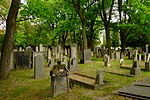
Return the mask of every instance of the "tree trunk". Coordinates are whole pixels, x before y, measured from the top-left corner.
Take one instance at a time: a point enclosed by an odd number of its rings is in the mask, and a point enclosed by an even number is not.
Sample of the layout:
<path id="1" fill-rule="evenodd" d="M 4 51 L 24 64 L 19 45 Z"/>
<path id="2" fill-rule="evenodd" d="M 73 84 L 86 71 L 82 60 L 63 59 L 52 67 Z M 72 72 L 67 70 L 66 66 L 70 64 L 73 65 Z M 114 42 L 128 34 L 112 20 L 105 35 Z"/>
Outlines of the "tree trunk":
<path id="1" fill-rule="evenodd" d="M 0 79 L 2 80 L 6 79 L 9 75 L 10 67 L 10 62 L 11 54 L 13 46 L 14 32 L 15 32 L 16 20 L 19 8 L 20 0 L 12 0 L 11 6 L 7 17 L 6 24 L 6 32 L 4 41 L 2 49 L 2 52 L 0 66 Z"/>
<path id="2" fill-rule="evenodd" d="M 104 26 L 105 26 L 106 40 L 106 46 L 108 49 L 108 54 L 111 58 L 111 49 L 110 36 L 109 25 L 105 24 Z"/>
<path id="3" fill-rule="evenodd" d="M 87 43 L 86 30 L 86 19 L 83 19 L 82 22 L 82 33 L 83 45 L 84 49 L 87 49 Z"/>

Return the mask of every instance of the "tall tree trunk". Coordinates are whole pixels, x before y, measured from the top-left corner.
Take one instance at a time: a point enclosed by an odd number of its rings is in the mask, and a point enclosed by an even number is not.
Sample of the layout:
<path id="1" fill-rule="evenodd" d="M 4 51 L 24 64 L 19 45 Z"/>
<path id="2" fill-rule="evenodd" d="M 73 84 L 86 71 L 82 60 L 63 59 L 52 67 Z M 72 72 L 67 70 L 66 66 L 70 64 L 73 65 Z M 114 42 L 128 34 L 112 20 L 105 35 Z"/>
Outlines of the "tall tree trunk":
<path id="1" fill-rule="evenodd" d="M 2 49 L 2 52 L 0 66 L 0 79 L 2 80 L 6 79 L 9 75 L 10 67 L 10 62 L 11 54 L 13 46 L 14 32 L 15 32 L 16 20 L 19 8 L 20 0 L 12 0 L 10 9 L 7 17 L 6 24 L 6 32 L 4 41 Z"/>
<path id="2" fill-rule="evenodd" d="M 86 30 L 86 19 L 83 19 L 82 22 L 82 33 L 83 45 L 84 49 L 87 49 L 87 43 Z"/>
<path id="3" fill-rule="evenodd" d="M 111 47 L 110 38 L 110 34 L 109 25 L 105 24 L 104 26 L 105 26 L 106 39 L 106 46 L 108 49 L 108 54 L 111 58 Z"/>

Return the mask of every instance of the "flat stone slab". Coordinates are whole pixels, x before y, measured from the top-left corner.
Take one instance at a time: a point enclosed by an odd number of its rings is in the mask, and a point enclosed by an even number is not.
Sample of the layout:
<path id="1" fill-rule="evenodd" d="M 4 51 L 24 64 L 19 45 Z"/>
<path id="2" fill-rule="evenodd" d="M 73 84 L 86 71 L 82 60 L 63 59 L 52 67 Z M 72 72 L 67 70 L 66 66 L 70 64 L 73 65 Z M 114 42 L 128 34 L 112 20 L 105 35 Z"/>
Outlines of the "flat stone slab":
<path id="1" fill-rule="evenodd" d="M 132 68 L 132 65 L 121 65 L 121 67 L 119 68 L 130 69 Z M 139 68 L 144 71 L 146 69 L 144 68 Z"/>
<path id="2" fill-rule="evenodd" d="M 98 88 L 100 86 L 96 84 L 95 83 L 96 78 L 95 78 L 88 76 L 77 73 L 73 73 L 69 75 L 69 79 L 73 80 L 74 82 L 79 83 L 89 88 L 94 89 Z"/>
<path id="3" fill-rule="evenodd" d="M 126 96 L 139 99 L 143 99 L 148 100 L 150 97 L 150 88 L 149 87 L 135 86 L 127 86 L 124 88 L 119 90 L 118 93 L 120 95 Z"/>
<path id="4" fill-rule="evenodd" d="M 146 80 L 138 82 L 133 83 L 134 85 L 146 87 L 150 87 L 150 79 L 148 80 Z"/>

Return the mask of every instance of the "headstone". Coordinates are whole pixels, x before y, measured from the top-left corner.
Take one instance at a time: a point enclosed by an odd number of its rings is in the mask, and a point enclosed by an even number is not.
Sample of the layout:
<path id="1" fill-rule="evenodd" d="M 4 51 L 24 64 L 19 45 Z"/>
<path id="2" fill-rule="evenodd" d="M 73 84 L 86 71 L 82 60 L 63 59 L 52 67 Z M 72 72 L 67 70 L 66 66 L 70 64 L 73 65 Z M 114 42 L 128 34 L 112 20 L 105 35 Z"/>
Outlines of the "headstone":
<path id="1" fill-rule="evenodd" d="M 147 58 L 147 54 L 145 52 L 144 54 L 144 62 L 146 62 Z"/>
<path id="2" fill-rule="evenodd" d="M 150 60 L 149 62 L 145 62 L 145 71 L 150 71 Z"/>
<path id="3" fill-rule="evenodd" d="M 44 57 L 44 52 L 37 51 L 39 52 L 33 52 L 32 55 L 32 68 L 34 68 L 34 60 L 35 56 L 40 55 L 38 54 L 42 54 Z"/>
<path id="4" fill-rule="evenodd" d="M 91 56 L 93 57 L 94 56 L 94 52 L 92 50 L 91 52 Z"/>
<path id="5" fill-rule="evenodd" d="M 138 50 L 135 50 L 135 54 L 134 61 L 137 61 L 138 59 L 137 54 L 138 56 Z"/>
<path id="6" fill-rule="evenodd" d="M 52 57 L 49 63 L 49 66 L 52 67 L 55 65 L 55 59 L 53 58 Z"/>
<path id="7" fill-rule="evenodd" d="M 139 61 L 141 61 L 141 54 L 139 54 Z"/>
<path id="8" fill-rule="evenodd" d="M 52 93 L 53 97 L 54 97 L 62 93 L 70 92 L 69 91 L 69 80 L 68 75 L 69 71 L 66 69 L 65 65 L 60 63 L 60 61 L 58 61 L 58 65 L 54 65 L 54 66 L 50 72 L 51 79 L 51 83 Z"/>
<path id="9" fill-rule="evenodd" d="M 146 44 L 146 54 L 150 53 L 149 52 L 148 44 Z"/>
<path id="10" fill-rule="evenodd" d="M 36 79 L 43 78 L 45 75 L 45 70 L 44 57 L 43 55 L 39 53 L 39 54 L 36 55 L 34 59 L 34 78 Z"/>
<path id="11" fill-rule="evenodd" d="M 71 47 L 71 58 L 77 58 L 77 44 L 72 44 L 70 45 Z"/>
<path id="12" fill-rule="evenodd" d="M 31 68 L 31 53 L 29 52 L 22 51 L 14 53 L 17 55 L 15 55 L 16 59 L 16 64 L 15 69 L 27 69 Z"/>
<path id="13" fill-rule="evenodd" d="M 84 56 L 83 60 L 84 58 L 84 63 L 90 63 L 91 61 L 91 49 L 84 49 Z"/>
<path id="14" fill-rule="evenodd" d="M 19 47 L 19 51 L 23 51 L 22 47 Z"/>
<path id="15" fill-rule="evenodd" d="M 138 61 L 134 61 L 133 64 L 132 68 L 130 70 L 130 74 L 132 75 L 136 75 L 134 76 L 140 75 L 140 69 Z"/>
<path id="16" fill-rule="evenodd" d="M 120 60 L 120 52 L 118 51 L 116 51 L 116 60 Z"/>
<path id="17" fill-rule="evenodd" d="M 70 71 L 74 71 L 78 70 L 78 62 L 77 58 L 71 58 L 69 62 L 68 68 Z"/>
<path id="18" fill-rule="evenodd" d="M 120 65 L 123 65 L 124 63 L 124 59 L 120 59 Z"/>
<path id="19" fill-rule="evenodd" d="M 150 53 L 148 53 L 147 62 L 149 62 L 150 60 Z"/>
<path id="20" fill-rule="evenodd" d="M 51 51 L 52 50 L 48 49 L 48 62 L 51 58 Z"/>
<path id="21" fill-rule="evenodd" d="M 43 44 L 39 44 L 39 51 L 44 51 L 43 48 Z"/>
<path id="22" fill-rule="evenodd" d="M 104 66 L 109 67 L 110 67 L 109 60 L 110 62 L 110 58 L 106 53 L 104 56 Z"/>
<path id="23" fill-rule="evenodd" d="M 104 71 L 102 70 L 100 70 L 97 72 L 95 84 L 103 85 L 104 84 L 103 79 L 104 81 L 104 76 L 103 75 Z"/>
<path id="24" fill-rule="evenodd" d="M 39 49 L 37 45 L 35 48 L 36 53 L 38 50 L 39 52 Z"/>

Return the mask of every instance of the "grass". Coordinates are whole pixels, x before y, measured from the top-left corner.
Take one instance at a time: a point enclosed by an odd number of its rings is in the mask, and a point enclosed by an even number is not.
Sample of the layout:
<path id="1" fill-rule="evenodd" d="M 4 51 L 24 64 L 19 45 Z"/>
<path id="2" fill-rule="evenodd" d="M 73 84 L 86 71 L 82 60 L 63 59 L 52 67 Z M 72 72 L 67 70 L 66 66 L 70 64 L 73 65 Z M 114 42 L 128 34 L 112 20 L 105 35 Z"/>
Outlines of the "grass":
<path id="1" fill-rule="evenodd" d="M 54 98 L 53 98 L 51 94 L 50 79 L 49 72 L 51 69 L 50 67 L 46 67 L 46 77 L 41 79 L 35 80 L 33 76 L 34 76 L 34 72 L 33 69 L 29 70 L 23 70 L 11 71 L 10 75 L 8 79 L 3 81 L 0 81 L 0 100 L 46 100 L 98 100 L 102 97 L 108 96 L 112 94 L 112 92 L 118 89 L 135 81 L 138 81 L 150 76 L 150 72 L 146 72 L 142 71 L 141 74 L 141 76 L 135 77 L 130 77 L 114 75 L 115 74 L 104 73 L 104 80 L 108 81 L 106 82 L 108 83 L 100 88 L 101 89 L 95 90 L 89 89 L 79 85 L 75 85 L 73 89 L 70 89 L 70 92 L 68 93 L 61 94 Z M 93 77 L 96 77 L 96 72 L 101 69 L 106 69 L 104 66 L 102 59 L 97 60 L 99 61 L 92 61 L 92 63 L 86 64 L 80 64 L 80 69 L 76 72 L 83 74 Z M 119 68 L 119 61 L 115 61 L 111 62 L 111 67 L 116 70 L 120 70 L 129 71 L 128 69 L 123 69 Z M 112 95 L 109 100 L 132 100 L 130 99 Z M 133 62 L 130 60 L 125 60 L 126 65 L 127 64 L 131 64 Z"/>

